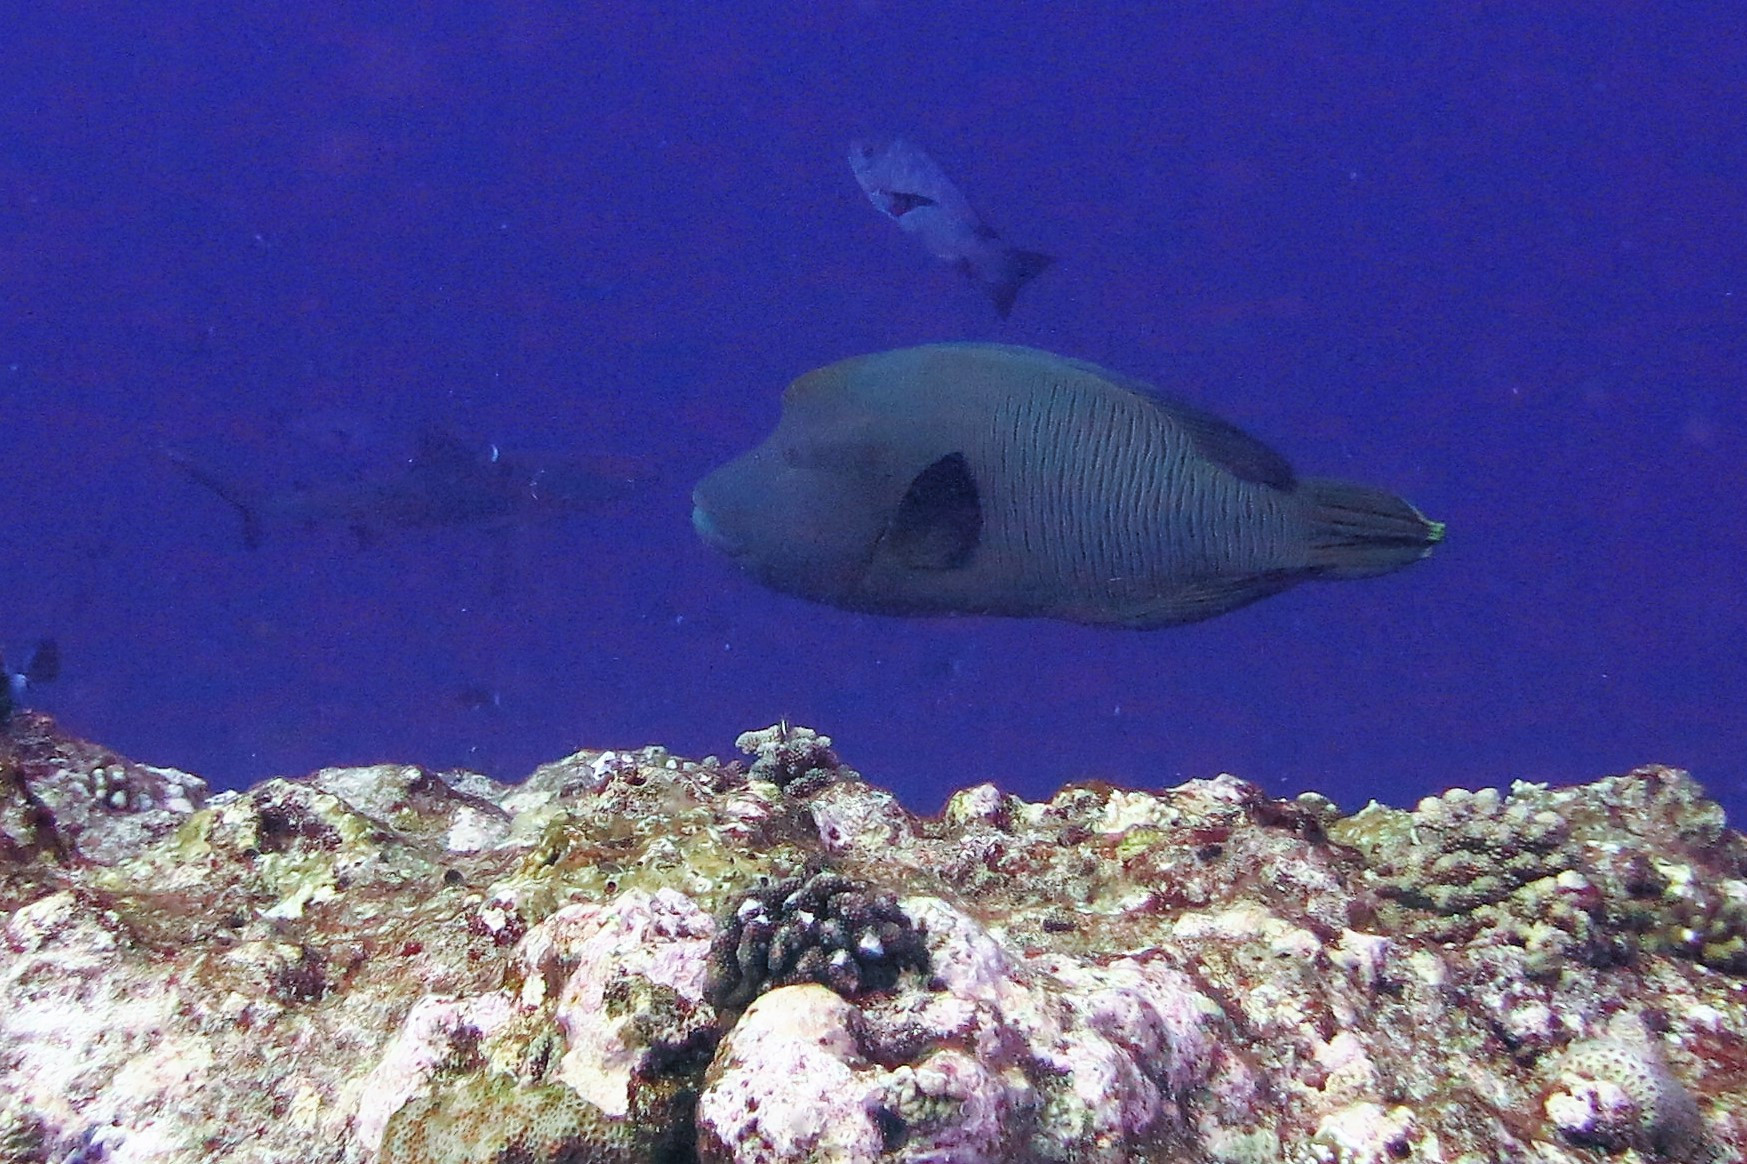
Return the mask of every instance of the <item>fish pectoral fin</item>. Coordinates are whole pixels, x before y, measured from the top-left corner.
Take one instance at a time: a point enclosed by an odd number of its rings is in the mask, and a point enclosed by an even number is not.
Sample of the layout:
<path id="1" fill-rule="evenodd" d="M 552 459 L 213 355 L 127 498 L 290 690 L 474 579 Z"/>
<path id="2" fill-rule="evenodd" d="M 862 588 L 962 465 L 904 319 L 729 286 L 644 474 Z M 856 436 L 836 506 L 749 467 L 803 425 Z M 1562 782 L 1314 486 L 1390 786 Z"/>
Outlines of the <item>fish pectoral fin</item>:
<path id="1" fill-rule="evenodd" d="M 1119 624 L 1138 629 L 1148 629 L 1200 621 L 1220 615 L 1286 590 L 1302 579 L 1302 574 L 1286 571 L 1275 571 L 1261 574 L 1233 577 L 1213 576 L 1191 580 L 1173 588 L 1169 593 L 1140 600 L 1121 613 Z"/>
<path id="2" fill-rule="evenodd" d="M 906 567 L 921 570 L 951 570 L 966 567 L 978 545 L 983 527 L 979 491 L 963 453 L 955 452 L 935 460 L 913 478 L 880 540 L 884 549 Z"/>

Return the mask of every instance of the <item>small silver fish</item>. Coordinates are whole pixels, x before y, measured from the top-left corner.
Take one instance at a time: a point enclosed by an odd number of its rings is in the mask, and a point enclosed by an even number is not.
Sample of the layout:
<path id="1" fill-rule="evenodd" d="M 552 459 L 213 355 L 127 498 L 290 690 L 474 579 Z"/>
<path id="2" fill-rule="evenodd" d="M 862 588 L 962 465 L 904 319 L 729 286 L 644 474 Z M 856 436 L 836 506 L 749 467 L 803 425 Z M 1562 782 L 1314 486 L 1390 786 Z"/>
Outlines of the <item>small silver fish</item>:
<path id="1" fill-rule="evenodd" d="M 874 206 L 920 240 L 932 255 L 953 264 L 990 296 L 1000 317 L 1007 318 L 1020 287 L 1054 262 L 1050 255 L 1015 248 L 984 222 L 941 168 L 922 148 L 900 137 L 881 142 L 858 140 L 850 143 L 849 160 L 857 181 Z"/>

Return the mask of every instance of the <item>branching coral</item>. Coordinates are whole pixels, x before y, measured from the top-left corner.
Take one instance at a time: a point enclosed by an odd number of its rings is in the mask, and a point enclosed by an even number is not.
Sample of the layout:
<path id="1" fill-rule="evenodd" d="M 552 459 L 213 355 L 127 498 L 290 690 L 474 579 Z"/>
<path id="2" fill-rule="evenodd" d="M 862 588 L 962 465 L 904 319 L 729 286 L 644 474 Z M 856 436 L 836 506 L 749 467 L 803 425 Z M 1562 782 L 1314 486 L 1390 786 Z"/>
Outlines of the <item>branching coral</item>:
<path id="1" fill-rule="evenodd" d="M 750 778 L 774 783 L 793 796 L 805 797 L 849 773 L 830 746 L 831 739 L 808 728 L 791 725 L 785 722 L 762 730 L 743 733 L 735 741 L 739 750 L 756 757 L 748 774 Z"/>

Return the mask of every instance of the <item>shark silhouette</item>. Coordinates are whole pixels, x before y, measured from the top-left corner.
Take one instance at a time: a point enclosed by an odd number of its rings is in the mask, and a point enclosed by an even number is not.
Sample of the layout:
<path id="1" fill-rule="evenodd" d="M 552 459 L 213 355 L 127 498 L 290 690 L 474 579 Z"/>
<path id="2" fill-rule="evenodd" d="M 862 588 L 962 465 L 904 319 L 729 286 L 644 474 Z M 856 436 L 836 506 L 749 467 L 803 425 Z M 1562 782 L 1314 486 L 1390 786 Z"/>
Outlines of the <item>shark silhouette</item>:
<path id="1" fill-rule="evenodd" d="M 175 448 L 163 450 L 170 461 L 237 510 L 245 546 L 257 549 L 269 527 L 339 525 L 348 528 L 363 546 L 391 530 L 465 525 L 500 528 L 595 510 L 630 494 L 649 474 L 626 462 L 609 459 L 545 459 L 507 455 L 494 444 L 477 451 L 444 430 L 426 429 L 420 435 L 416 453 L 395 473 L 279 491 L 267 491 L 221 476 Z"/>

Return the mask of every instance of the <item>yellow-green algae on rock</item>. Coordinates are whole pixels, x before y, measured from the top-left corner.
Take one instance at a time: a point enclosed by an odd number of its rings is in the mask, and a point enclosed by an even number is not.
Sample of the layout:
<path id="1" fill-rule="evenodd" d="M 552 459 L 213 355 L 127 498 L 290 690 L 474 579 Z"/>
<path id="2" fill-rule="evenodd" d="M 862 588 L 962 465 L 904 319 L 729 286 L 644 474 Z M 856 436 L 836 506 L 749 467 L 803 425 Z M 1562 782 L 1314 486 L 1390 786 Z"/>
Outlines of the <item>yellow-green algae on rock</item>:
<path id="1" fill-rule="evenodd" d="M 564 1084 L 522 1084 L 506 1074 L 466 1075 L 408 1101 L 388 1120 L 378 1157 L 385 1164 L 466 1164 L 473 1161 L 586 1161 L 590 1164 L 616 1164 L 651 1159 L 652 1149 L 626 1121 L 610 1119 Z"/>
<path id="2" fill-rule="evenodd" d="M 395 765 L 333 770 L 213 796 L 192 775 L 135 764 L 23 714 L 0 741 L 0 1159 L 21 1161 L 639 1162 L 726 1164 L 1152 1162 L 1684 1162 L 1747 1159 L 1747 962 L 1742 951 L 1747 849 L 1684 773 L 1652 767 L 1573 788 L 1453 792 L 1406 810 L 1372 806 L 1347 817 L 1313 793 L 1282 802 L 1228 775 L 1152 792 L 1081 783 L 1034 804 L 982 783 L 955 793 L 939 818 L 916 818 L 842 762 L 828 739 L 784 724 L 742 738 L 750 764 L 684 760 L 659 749 L 578 752 L 509 787 L 474 774 Z"/>
<path id="3" fill-rule="evenodd" d="M 1747 845 L 1688 775 L 1665 769 L 1646 769 L 1573 789 L 1518 782 L 1508 792 L 1456 790 L 1424 800 L 1411 812 L 1374 805 L 1330 828 L 1332 839 L 1353 845 L 1368 857 L 1364 880 L 1376 890 L 1390 924 L 1440 940 L 1467 940 L 1485 930 L 1535 951 L 1537 968 L 1550 973 L 1566 957 L 1612 963 L 1645 951 L 1685 956 L 1723 971 L 1747 972 Z"/>

